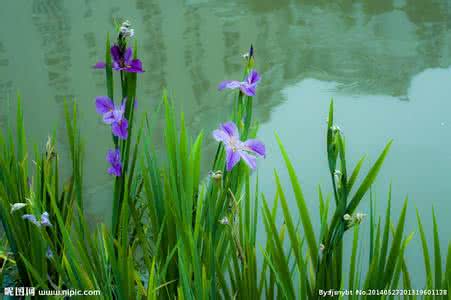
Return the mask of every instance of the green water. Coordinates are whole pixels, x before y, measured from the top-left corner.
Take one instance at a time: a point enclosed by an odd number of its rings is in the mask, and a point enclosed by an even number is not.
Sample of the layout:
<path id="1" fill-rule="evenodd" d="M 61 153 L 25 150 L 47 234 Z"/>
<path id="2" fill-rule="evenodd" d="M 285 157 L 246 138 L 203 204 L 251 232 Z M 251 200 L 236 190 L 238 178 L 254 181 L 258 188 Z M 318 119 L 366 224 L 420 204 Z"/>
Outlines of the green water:
<path id="1" fill-rule="evenodd" d="M 139 78 L 139 110 L 152 111 L 161 100 L 162 89 L 167 88 L 179 107 L 184 109 L 191 133 L 196 133 L 202 129 L 208 133 L 227 118 L 234 97 L 229 92 L 217 93 L 216 86 L 222 79 L 237 79 L 241 75 L 243 62 L 241 56 L 252 42 L 255 46 L 257 66 L 263 77 L 255 103 L 255 115 L 261 122 L 260 138 L 267 144 L 269 156 L 259 162 L 258 172 L 263 192 L 272 197 L 273 168 L 280 169 L 282 180 L 288 181 L 274 137 L 274 130 L 279 133 L 297 169 L 311 209 L 317 213 L 317 186 L 329 187 L 324 143 L 328 102 L 332 96 L 336 102 L 336 119 L 346 138 L 351 166 L 365 153 L 372 162 L 389 139 L 394 139 L 393 147 L 374 188 L 378 212 L 384 209 L 389 183 L 393 184 L 393 209 L 395 216 L 399 211 L 404 197 L 409 194 L 410 204 L 407 231 L 415 230 L 414 208 L 418 208 L 423 215 L 427 230 L 431 229 L 430 211 L 433 204 L 436 210 L 444 247 L 451 237 L 451 206 L 451 2 L 427 0 L 328 1 L 286 0 L 219 1 L 207 0 L 176 1 L 172 0 L 101 1 L 87 0 L 72 1 L 52 0 L 4 0 L 0 14 L 0 124 L 3 129 L 12 119 L 9 112 L 13 111 L 15 94 L 19 90 L 24 101 L 27 133 L 31 140 L 42 145 L 52 129 L 57 128 L 59 146 L 63 151 L 67 148 L 63 128 L 63 99 L 76 97 L 79 105 L 82 131 L 86 145 L 86 204 L 92 220 L 104 220 L 111 211 L 110 192 L 113 181 L 106 174 L 105 153 L 111 142 L 109 131 L 100 121 L 94 110 L 94 96 L 105 94 L 103 72 L 95 72 L 90 68 L 104 53 L 105 32 L 112 31 L 112 19 L 124 16 L 133 23 L 139 43 L 139 50 L 146 72 Z M 418 234 L 407 253 L 410 262 L 420 259 Z M 205 161 L 210 160 L 217 144 L 207 135 Z M 413 264 L 414 271 L 422 272 L 422 264 Z M 368 213 L 368 206 L 364 205 L 359 210 Z"/>

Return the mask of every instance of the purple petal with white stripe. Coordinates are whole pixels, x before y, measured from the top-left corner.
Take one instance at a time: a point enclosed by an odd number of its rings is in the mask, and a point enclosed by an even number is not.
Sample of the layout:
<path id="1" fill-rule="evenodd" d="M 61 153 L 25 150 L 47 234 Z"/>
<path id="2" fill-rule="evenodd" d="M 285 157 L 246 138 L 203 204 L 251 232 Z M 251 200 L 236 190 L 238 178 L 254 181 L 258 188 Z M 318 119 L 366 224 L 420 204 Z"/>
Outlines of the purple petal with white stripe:
<path id="1" fill-rule="evenodd" d="M 235 89 L 240 87 L 241 86 L 241 82 L 234 80 L 228 80 L 221 82 L 218 86 L 218 90 L 229 89 Z"/>
<path id="2" fill-rule="evenodd" d="M 121 139 L 127 139 L 128 135 L 128 121 L 124 118 L 120 120 L 120 121 L 112 123 L 112 125 L 111 126 L 113 135 L 114 135 Z"/>
<path id="3" fill-rule="evenodd" d="M 244 151 L 240 151 L 239 154 L 241 158 L 252 170 L 255 170 L 256 168 L 256 157 Z"/>
<path id="4" fill-rule="evenodd" d="M 226 167 L 227 171 L 231 171 L 235 165 L 239 162 L 240 158 L 240 153 L 236 151 L 234 151 L 231 147 L 227 147 L 226 150 Z"/>
<path id="5" fill-rule="evenodd" d="M 230 121 L 228 122 L 226 122 L 220 125 L 220 129 L 221 129 L 230 137 L 232 137 L 236 139 L 239 139 L 239 134 L 238 129 L 235 123 Z"/>
<path id="6" fill-rule="evenodd" d="M 249 73 L 249 74 L 246 81 L 250 85 L 256 85 L 261 79 L 261 77 L 257 71 L 253 70 Z"/>
<path id="7" fill-rule="evenodd" d="M 95 100 L 96 106 L 96 110 L 98 114 L 102 115 L 113 110 L 114 109 L 114 105 L 112 101 L 109 97 L 105 96 L 97 96 Z"/>
<path id="8" fill-rule="evenodd" d="M 250 139 L 244 142 L 244 146 L 246 147 L 246 150 L 253 152 L 258 155 L 262 157 L 265 157 L 266 155 L 266 149 L 264 144 L 258 140 L 254 139 Z"/>
<path id="9" fill-rule="evenodd" d="M 22 219 L 27 220 L 31 222 L 38 227 L 42 226 L 41 225 L 37 220 L 35 216 L 31 214 L 26 214 L 22 216 Z"/>

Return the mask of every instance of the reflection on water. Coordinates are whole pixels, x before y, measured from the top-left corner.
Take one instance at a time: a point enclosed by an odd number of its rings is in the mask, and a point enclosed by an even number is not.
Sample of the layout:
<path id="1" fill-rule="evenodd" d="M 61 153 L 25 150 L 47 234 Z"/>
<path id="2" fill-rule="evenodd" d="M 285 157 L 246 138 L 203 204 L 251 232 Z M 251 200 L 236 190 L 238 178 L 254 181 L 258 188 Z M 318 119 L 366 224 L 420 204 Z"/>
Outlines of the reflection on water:
<path id="1" fill-rule="evenodd" d="M 328 112 L 327 104 L 330 98 L 334 98 L 336 111 L 335 120 L 343 131 L 346 139 L 348 165 L 353 168 L 361 156 L 367 154 L 367 159 L 363 168 L 367 171 L 389 139 L 395 140 L 374 188 L 376 210 L 380 216 L 384 214 L 389 186 L 393 184 L 392 215 L 397 217 L 401 210 L 404 198 L 409 195 L 408 219 L 406 227 L 408 232 L 416 229 L 415 208 L 418 208 L 428 232 L 432 231 L 431 209 L 433 204 L 438 219 L 440 236 L 443 237 L 442 250 L 446 253 L 448 239 L 451 235 L 451 228 L 449 219 L 451 187 L 449 183 L 451 164 L 451 141 L 449 137 L 451 126 L 451 84 L 451 67 L 446 69 L 428 69 L 413 77 L 408 86 L 407 94 L 410 102 L 397 101 L 394 96 L 365 94 L 350 96 L 337 90 L 338 82 L 327 82 L 314 79 L 306 79 L 289 86 L 283 90 L 286 101 L 272 110 L 271 121 L 261 126 L 258 137 L 267 142 L 268 159 L 259 165 L 259 182 L 268 199 L 272 199 L 275 192 L 271 188 L 273 180 L 272 171 L 278 169 L 281 181 L 292 196 L 289 187 L 289 178 L 283 167 L 284 163 L 274 137 L 274 129 L 278 132 L 291 159 L 297 170 L 309 211 L 318 212 L 318 183 L 326 192 L 331 190 L 325 146 L 326 121 Z M 414 263 L 418 258 L 420 246 L 417 236 L 407 252 L 407 259 L 412 262 L 413 286 L 421 286 L 423 279 L 423 265 Z M 364 200 L 358 211 L 369 213 L 369 199 Z M 292 212 L 297 210 L 295 202 L 289 204 Z M 365 247 L 367 238 L 363 235 L 361 244 Z M 368 223 L 364 223 L 364 230 L 368 230 Z M 320 227 L 314 218 L 316 228 Z M 344 245 L 352 245 L 351 241 Z"/>
<path id="2" fill-rule="evenodd" d="M 139 41 L 139 53 L 146 71 L 141 77 L 138 94 L 140 110 L 151 111 L 159 103 L 163 88 L 167 88 L 184 112 L 192 134 L 202 129 L 208 132 L 228 116 L 232 98 L 231 93 L 215 91 L 217 83 L 224 79 L 239 79 L 243 62 L 240 56 L 253 43 L 256 50 L 257 65 L 263 76 L 256 103 L 256 118 L 281 132 L 292 130 L 289 124 L 274 120 L 273 112 L 287 100 L 286 88 L 302 82 L 304 91 L 318 92 L 317 83 L 325 84 L 333 91 L 324 97 L 339 95 L 344 99 L 339 105 L 350 110 L 341 109 L 341 118 L 351 117 L 354 105 L 366 109 L 376 104 L 381 110 L 397 109 L 386 118 L 408 117 L 414 108 L 419 112 L 429 107 L 430 119 L 434 120 L 435 109 L 440 110 L 440 106 L 429 106 L 436 95 L 428 82 L 422 89 L 431 93 L 426 100 L 416 103 L 409 89 L 413 77 L 427 69 L 448 67 L 451 63 L 450 1 L 382 0 L 376 1 L 280 0 L 223 1 L 205 0 L 167 1 L 159 0 L 107 1 L 17 0 L 4 3 L 0 18 L 4 24 L 14 24 L 14 30 L 9 26 L 0 26 L 0 107 L 0 125 L 4 127 L 8 112 L 6 100 L 18 91 L 23 95 L 28 132 L 34 142 L 43 141 L 52 128 L 63 128 L 63 100 L 77 98 L 79 106 L 87 152 L 87 180 L 89 207 L 94 212 L 104 212 L 110 205 L 102 195 L 108 192 L 111 181 L 105 174 L 104 154 L 111 138 L 94 114 L 93 97 L 105 93 L 103 73 L 94 71 L 89 67 L 104 54 L 105 32 L 112 32 L 113 19 L 125 17 L 133 22 Z M 296 94 L 297 100 L 290 100 L 291 111 L 298 119 L 305 118 L 307 129 L 318 121 L 318 115 L 310 110 L 314 102 L 303 106 L 302 97 L 311 97 L 310 93 Z M 398 133 L 393 119 L 384 139 L 392 133 L 404 142 L 409 131 Z M 207 156 L 216 149 L 214 143 L 207 138 Z M 59 130 L 59 142 L 65 150 L 64 131 Z M 326 109 L 325 99 L 321 99 L 318 109 Z M 322 142 L 323 134 L 317 133 L 316 143 Z M 302 146 L 311 150 L 315 148 L 309 144 Z M 362 130 L 357 136 L 367 136 Z M 403 142 L 397 145 L 405 151 Z M 315 155 L 311 159 L 319 159 L 322 155 Z"/>

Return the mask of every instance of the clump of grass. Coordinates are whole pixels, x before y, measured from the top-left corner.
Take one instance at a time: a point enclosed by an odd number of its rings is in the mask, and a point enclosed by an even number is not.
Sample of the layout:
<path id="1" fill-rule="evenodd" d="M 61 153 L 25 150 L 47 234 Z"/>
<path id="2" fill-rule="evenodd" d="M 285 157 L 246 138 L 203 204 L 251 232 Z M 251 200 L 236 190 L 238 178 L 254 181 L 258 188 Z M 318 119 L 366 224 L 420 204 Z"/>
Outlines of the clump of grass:
<path id="1" fill-rule="evenodd" d="M 34 286 L 40 289 L 60 289 L 101 290 L 100 299 L 319 299 L 322 291 L 348 289 L 384 290 L 400 288 L 412 289 L 411 276 L 403 254 L 414 234 L 405 234 L 407 198 L 396 225 L 392 223 L 390 189 L 387 208 L 383 221 L 372 212 L 365 220 L 370 222 L 368 265 L 360 259 L 360 224 L 365 218 L 357 209 L 374 182 L 393 143 L 388 143 L 361 182 L 356 186 L 364 160 L 360 159 L 352 171 L 348 173 L 345 140 L 338 127 L 334 124 L 333 101 L 330 105 L 326 143 L 332 191 L 326 194 L 319 188 L 320 231 L 314 231 L 313 213 L 309 211 L 297 175 L 280 138 L 276 137 L 290 179 L 289 183 L 283 183 L 274 171 L 275 196 L 271 208 L 265 196 L 259 192 L 258 178 L 251 177 L 255 157 L 246 156 L 266 153 L 263 145 L 255 140 L 259 125 L 253 118 L 253 98 L 259 77 L 256 73 L 252 46 L 244 63 L 244 81 L 228 81 L 221 84 L 221 88 L 239 88 L 231 110 L 230 122 L 221 126 L 215 137 L 220 141 L 208 175 L 202 174 L 201 167 L 204 132 L 191 139 L 183 115 L 176 117 L 171 99 L 164 92 L 162 102 L 153 115 L 143 117 L 144 121 L 135 128 L 135 102 L 138 73 L 143 70 L 137 63 L 137 42 L 133 45 L 134 59 L 124 57 L 131 31 L 125 21 L 119 28 L 119 36 L 113 47 L 107 37 L 105 62 L 95 65 L 105 68 L 106 92 L 113 108 L 100 110 L 104 117 L 114 109 L 116 114 L 111 120 L 113 149 L 118 150 L 119 156 L 109 159 L 114 182 L 111 229 L 102 223 L 92 229 L 85 218 L 83 203 L 83 144 L 77 121 L 77 107 L 65 104 L 66 128 L 70 147 L 71 175 L 67 178 L 62 177 L 60 158 L 53 133 L 43 150 L 35 146 L 32 160 L 26 143 L 21 102 L 18 98 L 16 132 L 0 133 L 0 214 L 5 236 L 0 253 L 0 282 L 6 282 L 4 274 L 18 286 Z M 418 224 L 423 250 L 427 289 L 449 290 L 451 279 L 451 243 L 443 267 L 437 223 L 433 212 L 433 258 L 429 254 L 427 238 L 417 211 Z M 161 109 L 165 119 L 164 137 L 165 156 L 158 155 L 154 146 L 155 116 Z M 257 242 L 257 224 L 261 217 L 263 221 L 266 238 L 263 245 Z M 345 233 L 354 235 L 350 254 L 345 251 L 343 241 Z M 114 101 L 114 81 L 120 82 L 121 96 Z M 294 193 L 294 199 L 288 199 L 285 185 L 290 185 Z M 284 223 L 278 225 L 276 216 L 281 208 Z M 290 211 L 288 204 L 295 200 L 297 211 Z M 350 257 L 350 268 L 342 266 L 346 256 Z M 375 295 L 376 298 L 393 299 L 399 296 Z M 363 299 L 369 296 L 350 295 L 348 299 Z M 235 151 L 240 153 L 238 164 L 232 156 Z M 51 227 L 41 217 L 46 211 Z"/>

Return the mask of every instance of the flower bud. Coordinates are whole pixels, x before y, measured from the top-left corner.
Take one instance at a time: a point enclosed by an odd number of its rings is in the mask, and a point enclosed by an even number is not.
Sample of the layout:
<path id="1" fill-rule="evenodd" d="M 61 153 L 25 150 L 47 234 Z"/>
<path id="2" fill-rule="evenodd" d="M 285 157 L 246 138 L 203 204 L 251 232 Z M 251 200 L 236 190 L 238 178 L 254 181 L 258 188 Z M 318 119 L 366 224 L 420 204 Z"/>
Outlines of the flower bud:
<path id="1" fill-rule="evenodd" d="M 223 218 L 219 220 L 219 223 L 223 225 L 229 225 L 230 222 L 229 221 L 227 217 L 223 217 Z"/>

